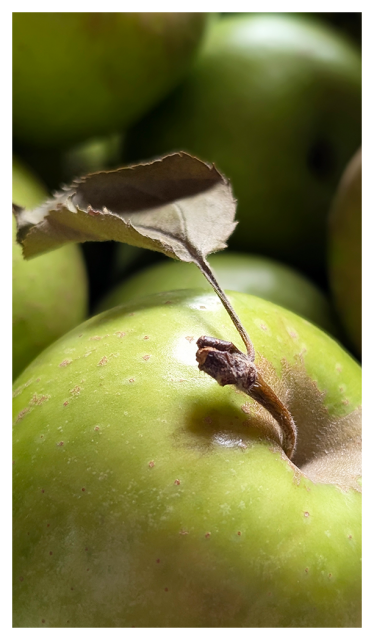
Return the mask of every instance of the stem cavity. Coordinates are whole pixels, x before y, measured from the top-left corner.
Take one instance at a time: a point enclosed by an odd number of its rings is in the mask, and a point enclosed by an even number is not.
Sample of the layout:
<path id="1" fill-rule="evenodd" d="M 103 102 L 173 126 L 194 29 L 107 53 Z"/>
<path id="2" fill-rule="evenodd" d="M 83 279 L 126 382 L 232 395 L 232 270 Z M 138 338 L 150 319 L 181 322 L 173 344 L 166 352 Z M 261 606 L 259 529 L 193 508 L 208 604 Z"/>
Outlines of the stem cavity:
<path id="1" fill-rule="evenodd" d="M 198 350 L 196 356 L 197 361 L 200 369 L 212 377 L 222 386 L 232 384 L 263 406 L 279 424 L 282 434 L 282 447 L 289 459 L 293 456 L 296 448 L 297 430 L 293 418 L 288 410 L 258 372 L 252 358 L 252 354 L 243 354 L 233 343 L 202 335 L 197 341 Z"/>

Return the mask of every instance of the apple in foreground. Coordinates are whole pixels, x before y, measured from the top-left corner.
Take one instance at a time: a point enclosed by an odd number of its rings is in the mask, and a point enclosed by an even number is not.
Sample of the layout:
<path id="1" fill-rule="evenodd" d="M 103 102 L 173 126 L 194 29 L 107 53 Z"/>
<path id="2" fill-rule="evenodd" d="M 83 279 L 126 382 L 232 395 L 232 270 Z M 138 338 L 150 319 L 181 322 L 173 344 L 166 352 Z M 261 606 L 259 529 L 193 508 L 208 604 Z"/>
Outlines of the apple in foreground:
<path id="1" fill-rule="evenodd" d="M 13 217 L 12 273 L 13 277 L 12 301 L 13 305 L 13 378 L 14 380 L 36 355 L 52 342 L 84 320 L 88 310 L 88 286 L 86 269 L 79 245 L 67 245 L 57 250 L 26 261 L 23 257 L 21 247 L 16 241 L 16 223 Z M 13 159 L 12 176 L 13 180 L 12 189 L 13 202 L 20 206 L 31 208 L 45 201 L 48 196 L 43 186 L 30 170 L 17 159 Z"/>
<path id="2" fill-rule="evenodd" d="M 362 321 L 362 153 L 360 148 L 353 157 L 346 168 L 340 181 L 330 213 L 328 231 L 328 270 L 333 299 L 340 318 L 352 346 L 357 355 L 361 357 Z"/>
<path id="3" fill-rule="evenodd" d="M 361 623 L 361 494 L 360 490 L 361 430 L 361 368 L 334 340 L 297 315 L 260 298 L 235 292 L 228 296 L 254 342 L 257 368 L 292 413 L 298 427 L 298 446 L 292 463 L 279 447 L 276 424 L 265 409 L 231 386 L 221 387 L 196 366 L 196 341 L 202 334 L 241 343 L 231 322 L 216 295 L 198 290 L 157 293 L 95 316 L 50 346 L 23 372 L 14 385 L 13 519 L 14 627 L 358 627 Z"/>
<path id="4" fill-rule="evenodd" d="M 209 262 L 220 284 L 223 288 L 255 295 L 275 303 L 301 315 L 335 336 L 339 333 L 331 306 L 327 298 L 314 283 L 301 273 L 283 263 L 261 256 L 226 251 L 209 257 Z M 210 285 L 197 267 L 193 264 L 169 259 L 143 269 L 119 283 L 103 297 L 96 310 L 103 311 L 138 297 L 161 291 L 189 288 L 201 288 L 211 290 Z"/>
<path id="5" fill-rule="evenodd" d="M 265 13 L 230 16 L 213 22 L 209 27 L 202 47 L 188 75 L 180 85 L 166 100 L 128 131 L 128 156 L 130 161 L 149 158 L 169 152 L 183 150 L 217 166 L 231 182 L 238 203 L 237 216 L 240 223 L 229 242 L 230 249 L 262 253 L 302 267 L 310 273 L 324 268 L 326 223 L 329 206 L 343 169 L 361 142 L 361 62 L 359 48 L 323 22 L 299 15 Z"/>

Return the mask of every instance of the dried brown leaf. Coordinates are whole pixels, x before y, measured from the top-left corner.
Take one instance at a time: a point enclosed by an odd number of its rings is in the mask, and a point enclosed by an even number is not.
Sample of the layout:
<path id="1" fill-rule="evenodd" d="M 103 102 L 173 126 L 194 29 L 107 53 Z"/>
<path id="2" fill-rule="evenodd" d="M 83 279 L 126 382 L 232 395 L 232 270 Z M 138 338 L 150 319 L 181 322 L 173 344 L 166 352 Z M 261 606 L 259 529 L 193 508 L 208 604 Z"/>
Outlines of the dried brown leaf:
<path id="1" fill-rule="evenodd" d="M 17 221 L 17 239 L 23 248 L 24 257 L 29 258 L 71 242 L 100 241 L 113 240 L 162 252 L 170 257 L 189 262 L 199 262 L 210 253 L 224 249 L 228 238 L 236 226 L 234 219 L 236 207 L 230 184 L 215 168 L 181 151 L 147 163 L 114 170 L 90 174 L 74 181 L 71 186 L 65 187 L 51 199 L 33 210 L 26 210 L 14 205 L 13 211 Z"/>

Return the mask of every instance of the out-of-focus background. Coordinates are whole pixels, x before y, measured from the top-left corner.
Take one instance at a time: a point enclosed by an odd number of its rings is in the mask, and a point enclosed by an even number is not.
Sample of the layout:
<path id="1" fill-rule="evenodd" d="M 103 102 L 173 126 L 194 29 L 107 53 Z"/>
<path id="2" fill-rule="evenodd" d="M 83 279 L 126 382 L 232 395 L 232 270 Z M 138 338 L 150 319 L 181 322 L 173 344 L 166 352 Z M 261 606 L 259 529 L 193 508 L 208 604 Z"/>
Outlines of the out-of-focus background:
<path id="1" fill-rule="evenodd" d="M 237 202 L 237 227 L 224 252 L 211 257 L 211 264 L 224 288 L 256 294 L 299 313 L 336 337 L 359 360 L 361 353 L 361 13 L 223 13 L 13 13 L 13 202 L 30 209 L 79 175 L 131 165 L 182 149 L 216 166 L 231 182 Z M 67 247 L 26 262 L 13 239 L 13 364 L 15 377 L 41 349 L 91 314 L 157 290 L 206 285 L 195 266 L 177 263 L 159 254 L 114 242 L 88 243 Z"/>

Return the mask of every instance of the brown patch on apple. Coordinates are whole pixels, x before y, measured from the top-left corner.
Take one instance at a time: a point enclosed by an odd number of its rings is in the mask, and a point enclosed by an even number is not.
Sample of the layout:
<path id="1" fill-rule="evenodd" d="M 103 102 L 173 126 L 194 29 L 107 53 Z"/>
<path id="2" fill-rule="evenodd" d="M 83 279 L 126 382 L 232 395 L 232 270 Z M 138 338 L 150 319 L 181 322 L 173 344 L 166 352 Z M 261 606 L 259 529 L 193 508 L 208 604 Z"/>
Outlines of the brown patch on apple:
<path id="1" fill-rule="evenodd" d="M 331 416 L 325 402 L 325 395 L 308 375 L 302 358 L 297 358 L 290 364 L 283 360 L 280 375 L 269 362 L 258 353 L 256 357 L 256 365 L 260 373 L 292 415 L 298 430 L 297 448 L 291 462 L 281 448 L 281 436 L 280 427 L 267 410 L 254 400 L 231 385 L 224 388 L 218 398 L 210 404 L 206 402 L 194 405 L 184 422 L 173 434 L 174 446 L 198 450 L 204 455 L 218 446 L 230 447 L 247 446 L 246 455 L 254 443 L 263 441 L 270 450 L 289 466 L 293 473 L 293 480 L 298 486 L 306 477 L 314 483 L 332 484 L 345 491 L 352 489 L 361 492 L 361 406 L 342 417 Z M 209 415 L 211 422 L 205 420 Z"/>
<path id="2" fill-rule="evenodd" d="M 306 372 L 302 359 L 290 366 L 285 360 L 282 364 L 282 375 L 280 379 L 271 364 L 259 355 L 256 356 L 256 364 L 268 383 L 286 406 L 294 418 L 298 431 L 297 448 L 291 464 L 297 468 L 313 482 L 333 484 L 344 490 L 351 488 L 361 492 L 360 480 L 362 471 L 361 465 L 362 451 L 361 431 L 362 427 L 362 410 L 360 406 L 344 417 L 331 416 L 324 403 L 324 395 Z M 274 419 L 260 406 L 253 409 L 264 416 L 268 422 Z"/>

